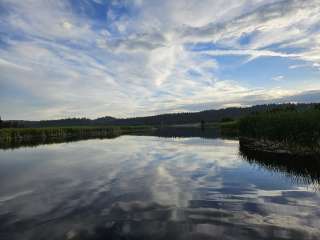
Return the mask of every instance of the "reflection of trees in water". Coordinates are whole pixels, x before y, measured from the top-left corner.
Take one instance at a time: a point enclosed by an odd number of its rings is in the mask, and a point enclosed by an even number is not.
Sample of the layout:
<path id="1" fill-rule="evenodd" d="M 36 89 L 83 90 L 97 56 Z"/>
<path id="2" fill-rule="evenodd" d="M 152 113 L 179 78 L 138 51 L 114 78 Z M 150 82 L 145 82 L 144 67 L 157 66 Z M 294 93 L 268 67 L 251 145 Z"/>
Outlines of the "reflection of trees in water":
<path id="1" fill-rule="evenodd" d="M 196 137 L 210 139 L 222 138 L 225 139 L 234 139 L 234 137 L 224 136 L 220 135 L 219 129 L 215 128 L 205 128 L 205 129 L 194 127 L 169 127 L 165 128 L 160 128 L 153 131 L 144 131 L 133 133 L 128 133 L 124 135 L 155 136 L 169 138 L 185 138 Z M 93 139 L 106 139 L 115 138 L 121 136 L 121 134 L 112 134 L 103 137 L 95 136 L 83 136 L 61 137 L 45 139 L 41 138 L 26 139 L 22 139 L 8 143 L 0 143 L 0 149 L 13 149 L 23 147 L 35 147 L 41 145 L 70 142 Z"/>
<path id="2" fill-rule="evenodd" d="M 87 185 L 83 182 L 79 182 L 79 188 L 70 187 L 71 194 L 66 194 L 68 188 L 60 188 L 51 183 L 44 196 L 52 196 L 60 201 L 45 201 L 50 211 L 25 221 L 19 219 L 19 215 L 8 214 L 8 220 L 0 219 L 0 235 L 7 239 L 13 234 L 17 234 L 16 239 L 58 239 L 81 240 L 116 239 L 120 240 L 155 239 L 175 240 L 180 239 L 308 239 L 317 239 L 318 231 L 316 233 L 318 213 L 311 206 L 317 206 L 315 201 L 307 201 L 301 214 L 297 213 L 301 206 L 294 205 L 285 208 L 287 215 L 277 211 L 276 205 L 272 204 L 278 200 L 289 201 L 282 195 L 273 196 L 273 201 L 258 201 L 254 199 L 249 199 L 245 196 L 251 189 L 246 185 L 239 185 L 233 181 L 218 187 L 213 187 L 211 183 L 219 177 L 213 179 L 208 176 L 201 179 L 203 185 L 196 185 L 195 194 L 186 207 L 169 206 L 154 202 L 154 191 L 160 188 L 155 187 L 155 182 L 143 177 L 143 181 L 148 183 L 140 185 L 135 180 L 152 173 L 149 168 L 134 168 L 143 171 L 148 171 L 146 175 L 139 175 L 129 167 L 129 172 L 122 170 L 111 179 L 99 178 L 98 184 Z M 265 153 L 261 155 L 267 157 L 265 161 L 258 157 L 258 153 L 251 155 L 247 152 L 243 153 L 249 162 L 258 164 L 279 172 L 290 172 L 294 176 L 299 176 L 294 166 L 287 164 L 284 156 L 274 158 L 275 163 Z M 188 132 L 186 129 L 176 129 L 175 133 L 168 130 L 154 135 L 164 137 L 199 137 L 196 128 Z M 297 227 L 299 223 L 315 222 L 315 227 L 303 229 Z M 305 166 L 300 168 L 301 176 L 308 175 L 308 167 L 305 174 Z M 295 219 L 302 218 L 296 225 L 294 220 L 288 224 L 288 220 L 291 216 Z M 298 158 L 296 164 L 305 165 L 302 158 Z M 128 183 L 128 188 L 120 187 L 119 182 Z M 236 188 L 237 192 L 227 190 L 231 185 Z M 319 161 L 317 165 L 312 163 L 312 168 L 319 169 Z M 83 174 L 85 181 L 90 183 L 90 178 Z M 133 175 L 133 177 L 123 179 L 124 175 Z M 205 130 L 209 136 L 213 136 L 212 132 Z M 261 222 L 261 219 L 267 219 L 271 222 Z M 51 199 L 41 195 L 42 199 Z M 181 192 L 185 188 L 178 188 Z M 199 187 L 204 195 L 200 194 Z M 320 179 L 318 174 L 315 178 Z M 190 175 L 179 175 L 183 177 Z"/>
<path id="3" fill-rule="evenodd" d="M 76 142 L 77 141 L 93 139 L 109 139 L 117 137 L 121 135 L 114 134 L 110 134 L 110 136 L 101 137 L 93 136 L 81 136 L 63 137 L 51 138 L 47 139 L 42 138 L 24 139 L 18 139 L 18 140 L 7 143 L 1 143 L 0 145 L 0 149 L 13 149 L 23 147 L 35 147 L 41 145 L 46 145 L 60 143 Z"/>
<path id="4" fill-rule="evenodd" d="M 194 137 L 210 139 L 222 138 L 223 139 L 235 139 L 235 136 L 229 136 L 221 135 L 220 130 L 219 128 L 209 127 L 199 128 L 201 127 L 167 127 L 163 128 L 160 128 L 148 134 L 147 135 L 154 136 L 172 138 L 189 138 Z M 145 133 L 140 134 L 142 135 L 146 135 Z"/>
<path id="5" fill-rule="evenodd" d="M 243 158 L 251 164 L 255 164 L 262 167 L 272 171 L 282 173 L 289 177 L 296 183 L 308 184 L 312 184 L 318 189 L 320 189 L 320 156 L 316 155 L 302 156 L 283 153 L 283 154 L 269 152 L 265 152 L 256 150 L 249 149 L 243 146 L 240 141 L 240 153 Z"/>

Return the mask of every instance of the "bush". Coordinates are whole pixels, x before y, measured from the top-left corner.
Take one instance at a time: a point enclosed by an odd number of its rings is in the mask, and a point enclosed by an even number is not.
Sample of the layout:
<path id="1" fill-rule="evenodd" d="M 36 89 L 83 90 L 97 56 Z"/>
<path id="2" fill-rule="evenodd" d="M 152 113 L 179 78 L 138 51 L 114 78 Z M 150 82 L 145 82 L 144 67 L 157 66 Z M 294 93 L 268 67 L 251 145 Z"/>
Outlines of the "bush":
<path id="1" fill-rule="evenodd" d="M 222 118 L 220 122 L 222 123 L 229 122 L 233 122 L 234 120 L 235 119 L 228 117 L 224 117 L 226 118 Z"/>
<path id="2" fill-rule="evenodd" d="M 274 140 L 291 143 L 297 143 L 303 145 L 319 145 L 318 141 L 320 140 L 320 110 L 315 108 L 307 110 L 299 111 L 288 109 L 284 109 L 280 111 L 271 111 L 259 113 L 242 118 L 239 123 L 239 127 L 240 135 L 254 138 Z"/>

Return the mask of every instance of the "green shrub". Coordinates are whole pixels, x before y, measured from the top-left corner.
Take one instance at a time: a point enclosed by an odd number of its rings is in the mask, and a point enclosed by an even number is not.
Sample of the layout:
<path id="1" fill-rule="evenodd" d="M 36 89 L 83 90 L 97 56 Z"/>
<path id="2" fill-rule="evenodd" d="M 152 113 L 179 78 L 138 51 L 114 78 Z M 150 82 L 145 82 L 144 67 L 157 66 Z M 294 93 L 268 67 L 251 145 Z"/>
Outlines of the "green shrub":
<path id="1" fill-rule="evenodd" d="M 303 145 L 319 145 L 318 141 L 320 140 L 320 110 L 315 108 L 302 111 L 298 111 L 290 109 L 286 109 L 279 111 L 271 111 L 253 114 L 241 119 L 239 123 L 239 127 L 240 135 L 254 138 L 274 140 L 291 143 L 297 143 Z"/>
<path id="2" fill-rule="evenodd" d="M 102 126 L 98 127 L 92 126 L 81 126 L 79 127 L 56 127 L 34 128 L 6 128 L 0 129 L 0 146 L 2 142 L 3 143 L 13 142 L 20 141 L 27 141 L 33 139 L 39 139 L 48 140 L 58 138 L 62 139 L 65 138 L 75 138 L 98 137 L 108 137 L 125 133 L 129 133 L 137 131 L 141 131 L 150 129 L 150 126 L 137 126 L 139 127 L 131 126 Z"/>

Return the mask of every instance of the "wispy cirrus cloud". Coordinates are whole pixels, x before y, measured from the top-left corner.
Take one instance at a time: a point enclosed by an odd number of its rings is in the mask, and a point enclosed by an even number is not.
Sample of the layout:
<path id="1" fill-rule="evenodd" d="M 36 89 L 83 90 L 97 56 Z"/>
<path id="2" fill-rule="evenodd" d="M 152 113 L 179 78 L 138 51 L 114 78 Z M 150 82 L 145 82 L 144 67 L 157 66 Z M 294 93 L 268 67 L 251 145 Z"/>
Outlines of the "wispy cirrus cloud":
<path id="1" fill-rule="evenodd" d="M 281 81 L 285 78 L 284 77 L 283 75 L 277 75 L 279 76 L 274 76 L 272 79 L 272 80 L 277 81 Z"/>
<path id="2" fill-rule="evenodd" d="M 316 0 L 299 1 L 295 0 L 269 1 L 258 0 L 228 1 L 165 1 L 96 1 L 82 0 L 77 2 L 65 0 L 46 1 L 28 0 L 24 1 L 4 0 L 0 2 L 0 53 L 1 113 L 6 118 L 42 119 L 75 116 L 95 117 L 105 115 L 112 115 L 120 117 L 153 114 L 165 111 L 188 111 L 190 106 L 199 106 L 191 109 L 198 110 L 234 105 L 245 105 L 249 102 L 270 101 L 290 95 L 300 94 L 304 91 L 319 89 L 320 84 L 314 80 L 319 76 L 320 54 L 320 46 L 319 35 L 320 7 Z M 267 59 L 271 59 L 280 65 L 282 69 L 273 69 Z M 287 81 L 273 81 L 272 77 L 282 75 Z"/>

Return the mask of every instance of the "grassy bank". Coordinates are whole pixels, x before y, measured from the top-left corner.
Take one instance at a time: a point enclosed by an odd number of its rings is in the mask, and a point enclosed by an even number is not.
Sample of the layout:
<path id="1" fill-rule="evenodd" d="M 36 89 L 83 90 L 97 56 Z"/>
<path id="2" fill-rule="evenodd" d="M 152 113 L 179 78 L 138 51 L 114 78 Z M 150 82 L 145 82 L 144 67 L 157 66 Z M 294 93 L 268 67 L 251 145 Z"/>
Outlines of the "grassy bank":
<path id="1" fill-rule="evenodd" d="M 243 118 L 239 122 L 239 135 L 246 138 L 255 139 L 261 143 L 260 146 L 266 145 L 266 143 L 271 142 L 278 144 L 278 148 L 283 147 L 291 151 L 318 151 L 320 148 L 320 110 L 315 108 L 302 111 L 297 111 L 293 109 L 285 109 L 274 111 L 269 111 L 261 113 L 253 114 Z"/>
<path id="2" fill-rule="evenodd" d="M 7 148 L 11 146 L 25 145 L 30 143 L 36 145 L 42 143 L 59 142 L 78 139 L 103 138 L 107 138 L 119 136 L 119 135 L 152 130 L 150 126 L 107 126 L 103 127 L 83 126 L 76 126 L 74 127 L 60 127 L 38 128 L 6 128 L 0 129 L 0 148 Z"/>
<path id="3" fill-rule="evenodd" d="M 239 121 L 235 120 L 232 121 L 222 122 L 218 124 L 218 126 L 220 130 L 222 136 L 234 136 L 234 137 L 239 135 Z"/>

